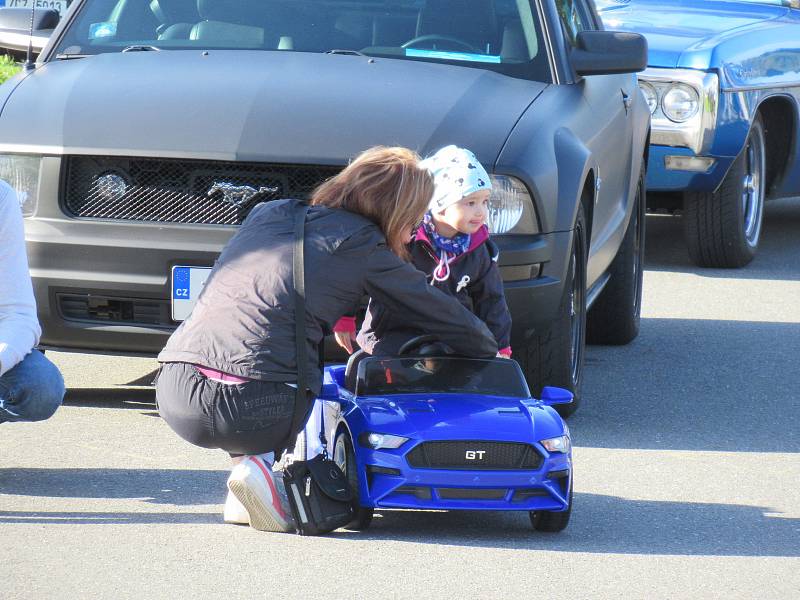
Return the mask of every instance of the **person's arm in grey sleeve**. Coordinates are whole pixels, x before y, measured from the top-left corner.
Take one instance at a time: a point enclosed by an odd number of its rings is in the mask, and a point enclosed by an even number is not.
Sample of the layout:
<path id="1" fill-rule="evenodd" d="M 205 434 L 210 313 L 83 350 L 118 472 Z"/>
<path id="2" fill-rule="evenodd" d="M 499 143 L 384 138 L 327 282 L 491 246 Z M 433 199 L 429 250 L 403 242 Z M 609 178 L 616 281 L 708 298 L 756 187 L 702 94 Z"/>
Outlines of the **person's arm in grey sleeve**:
<path id="1" fill-rule="evenodd" d="M 410 326 L 435 335 L 458 354 L 477 357 L 494 357 L 498 350 L 494 336 L 483 322 L 466 309 L 454 298 L 429 285 L 423 273 L 391 252 L 386 246 L 379 246 L 369 257 L 365 282 L 366 292 L 373 298 L 381 302 L 387 309 L 398 315 Z"/>

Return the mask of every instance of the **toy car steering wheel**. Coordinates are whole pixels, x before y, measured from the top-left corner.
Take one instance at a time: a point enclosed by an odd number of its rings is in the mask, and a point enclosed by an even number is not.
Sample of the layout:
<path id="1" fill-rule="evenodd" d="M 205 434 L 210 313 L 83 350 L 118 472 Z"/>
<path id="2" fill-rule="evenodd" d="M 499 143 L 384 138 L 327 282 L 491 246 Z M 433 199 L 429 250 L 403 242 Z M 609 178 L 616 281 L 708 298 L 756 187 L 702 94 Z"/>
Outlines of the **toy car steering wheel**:
<path id="1" fill-rule="evenodd" d="M 437 336 L 430 334 L 426 334 L 422 335 L 416 336 L 403 343 L 398 351 L 398 355 L 405 355 L 412 354 L 412 351 L 417 350 L 424 345 L 439 342 Z"/>
<path id="2" fill-rule="evenodd" d="M 401 49 L 414 48 L 417 44 L 425 42 L 433 42 L 437 41 L 449 43 L 459 47 L 467 52 L 480 54 L 481 52 L 471 44 L 467 42 L 454 37 L 436 34 L 428 34 L 415 37 L 401 45 Z"/>

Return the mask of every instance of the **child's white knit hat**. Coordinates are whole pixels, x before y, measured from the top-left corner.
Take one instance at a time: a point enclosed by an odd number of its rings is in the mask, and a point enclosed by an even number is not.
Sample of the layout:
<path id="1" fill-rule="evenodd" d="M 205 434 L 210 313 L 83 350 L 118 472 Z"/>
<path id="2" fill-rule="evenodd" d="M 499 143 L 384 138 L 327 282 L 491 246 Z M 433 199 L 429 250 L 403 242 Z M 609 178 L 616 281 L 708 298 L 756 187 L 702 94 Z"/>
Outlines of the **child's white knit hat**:
<path id="1" fill-rule="evenodd" d="M 491 190 L 491 181 L 489 175 L 472 152 L 454 145 L 450 145 L 443 148 L 421 162 L 421 166 L 429 170 L 433 176 L 435 187 L 433 197 L 429 205 L 429 210 L 438 212 L 459 201 L 464 197 L 481 190 Z"/>

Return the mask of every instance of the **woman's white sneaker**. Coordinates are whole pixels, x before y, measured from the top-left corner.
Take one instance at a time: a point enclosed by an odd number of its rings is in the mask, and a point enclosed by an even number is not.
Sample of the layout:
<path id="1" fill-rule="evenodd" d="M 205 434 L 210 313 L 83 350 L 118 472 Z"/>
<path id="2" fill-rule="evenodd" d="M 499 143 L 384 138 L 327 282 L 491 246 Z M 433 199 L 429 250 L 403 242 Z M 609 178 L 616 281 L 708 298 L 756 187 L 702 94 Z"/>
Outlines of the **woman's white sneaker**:
<path id="1" fill-rule="evenodd" d="M 282 483 L 276 481 L 277 477 L 271 470 L 271 465 L 258 456 L 247 456 L 233 468 L 227 483 L 229 490 L 243 506 L 247 514 L 250 525 L 257 530 L 266 531 L 286 532 L 294 530 L 293 521 L 287 510 L 288 505 Z"/>
<path id="2" fill-rule="evenodd" d="M 223 519 L 225 523 L 247 525 L 249 525 L 249 515 L 246 508 L 244 506 L 229 489 L 226 499 L 223 512 Z"/>

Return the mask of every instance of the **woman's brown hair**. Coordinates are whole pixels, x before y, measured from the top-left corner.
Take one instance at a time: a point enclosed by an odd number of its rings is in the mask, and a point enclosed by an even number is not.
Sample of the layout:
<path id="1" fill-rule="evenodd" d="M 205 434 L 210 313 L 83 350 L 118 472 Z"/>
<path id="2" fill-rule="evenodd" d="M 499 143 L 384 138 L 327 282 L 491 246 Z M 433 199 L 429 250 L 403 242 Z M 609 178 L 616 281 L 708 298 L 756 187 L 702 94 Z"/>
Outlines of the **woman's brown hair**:
<path id="1" fill-rule="evenodd" d="M 377 224 L 386 237 L 389 248 L 400 257 L 408 260 L 405 235 L 409 230 L 419 224 L 432 197 L 434 189 L 433 178 L 427 170 L 419 166 L 419 156 L 412 150 L 401 147 L 373 147 L 359 154 L 342 172 L 321 184 L 312 195 L 311 204 L 344 209 L 364 216 Z"/>

